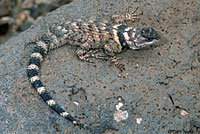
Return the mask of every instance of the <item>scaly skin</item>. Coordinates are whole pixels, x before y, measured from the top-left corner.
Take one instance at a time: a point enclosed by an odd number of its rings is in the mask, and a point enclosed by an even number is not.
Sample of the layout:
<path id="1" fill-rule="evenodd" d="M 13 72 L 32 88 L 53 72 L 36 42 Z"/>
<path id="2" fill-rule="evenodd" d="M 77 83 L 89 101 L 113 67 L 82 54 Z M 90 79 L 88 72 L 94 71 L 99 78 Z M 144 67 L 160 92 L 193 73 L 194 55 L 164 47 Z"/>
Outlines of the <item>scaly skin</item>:
<path id="1" fill-rule="evenodd" d="M 56 112 L 63 117 L 74 124 L 82 128 L 91 129 L 89 130 L 94 131 L 92 127 L 86 125 L 81 123 L 77 120 L 70 114 L 66 111 L 58 104 L 52 98 L 46 90 L 45 87 L 41 81 L 39 76 L 39 72 L 41 65 L 41 63 L 48 52 L 64 45 L 70 45 L 77 46 L 76 53 L 79 59 L 87 61 L 92 62 L 90 58 L 105 59 L 110 59 L 120 70 L 124 70 L 124 66 L 119 61 L 120 58 L 116 57 L 117 54 L 123 52 L 124 49 L 129 49 L 134 50 L 143 48 L 155 43 L 158 41 L 159 37 L 158 33 L 152 28 L 137 28 L 129 27 L 125 24 L 121 24 L 109 23 L 104 20 L 98 19 L 97 20 L 85 21 L 80 20 L 70 21 L 63 24 L 53 26 L 49 29 L 47 34 L 45 34 L 39 38 L 36 42 L 36 46 L 33 50 L 27 69 L 27 75 L 30 82 L 44 101 Z M 134 12 L 131 14 L 126 13 L 126 16 L 119 16 L 115 15 L 114 18 L 118 18 L 122 17 L 122 21 L 129 20 L 133 20 L 135 15 Z M 103 52 L 103 54 L 99 54 L 99 52 Z"/>

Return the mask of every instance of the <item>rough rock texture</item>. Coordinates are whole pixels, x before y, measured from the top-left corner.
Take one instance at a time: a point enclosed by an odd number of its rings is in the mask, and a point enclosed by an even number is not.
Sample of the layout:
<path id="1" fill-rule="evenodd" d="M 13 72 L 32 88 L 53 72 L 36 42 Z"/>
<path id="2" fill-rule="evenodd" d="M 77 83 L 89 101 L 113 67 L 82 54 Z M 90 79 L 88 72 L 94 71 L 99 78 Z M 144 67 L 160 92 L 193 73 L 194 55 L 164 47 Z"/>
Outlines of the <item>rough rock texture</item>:
<path id="1" fill-rule="evenodd" d="M 157 133 L 200 133 L 200 37 L 200 2 L 196 0 L 185 1 L 181 1 L 162 0 L 158 2 L 151 0 L 147 1 L 129 0 L 81 0 L 64 6 L 49 14 L 44 18 L 40 20 L 28 30 L 0 45 L 0 132 L 4 134 L 9 133 L 54 133 L 79 134 L 85 134 L 90 133 L 74 126 L 51 110 L 41 99 L 31 87 L 26 77 L 26 68 L 29 56 L 34 45 L 24 45 L 47 31 L 47 28 L 54 23 L 58 23 L 75 18 L 95 16 L 109 19 L 112 14 L 124 14 L 128 5 L 132 10 L 136 7 L 140 7 L 138 12 L 142 12 L 140 19 L 133 24 L 130 23 L 131 26 L 151 26 L 161 33 L 163 38 L 159 45 L 155 46 L 139 51 L 131 51 L 121 54 L 123 58 L 122 62 L 126 65 L 126 71 L 121 74 L 117 68 L 107 62 L 100 62 L 92 64 L 78 60 L 74 53 L 75 49 L 69 46 L 63 47 L 51 52 L 44 62 L 41 71 L 42 80 L 46 85 L 47 89 L 55 96 L 55 99 L 74 115 L 83 123 L 91 124 L 91 126 L 100 125 L 99 129 L 96 129 L 96 133 L 101 132 L 108 134 L 129 134 L 138 133 L 142 134 Z"/>

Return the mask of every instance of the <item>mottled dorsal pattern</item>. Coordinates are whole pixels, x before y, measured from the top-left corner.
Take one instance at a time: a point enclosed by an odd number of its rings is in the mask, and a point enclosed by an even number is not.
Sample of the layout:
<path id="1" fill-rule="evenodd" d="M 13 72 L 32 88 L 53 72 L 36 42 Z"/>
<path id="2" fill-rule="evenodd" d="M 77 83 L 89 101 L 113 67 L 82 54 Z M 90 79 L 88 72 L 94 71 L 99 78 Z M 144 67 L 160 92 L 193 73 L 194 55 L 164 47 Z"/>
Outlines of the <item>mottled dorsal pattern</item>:
<path id="1" fill-rule="evenodd" d="M 116 59 L 116 54 L 122 52 L 125 48 L 134 50 L 136 49 L 140 49 L 144 47 L 148 46 L 158 41 L 159 37 L 156 31 L 152 28 L 137 28 L 129 27 L 125 24 L 118 24 L 111 22 L 106 22 L 100 19 L 96 20 L 90 21 L 77 20 L 69 21 L 68 22 L 50 27 L 47 33 L 40 37 L 36 42 L 36 46 L 33 50 L 30 60 L 28 64 L 27 71 L 28 78 L 33 86 L 41 97 L 53 110 L 66 119 L 71 122 L 75 125 L 92 130 L 91 127 L 81 123 L 74 118 L 71 114 L 66 111 L 58 104 L 53 100 L 52 96 L 50 96 L 45 87 L 41 81 L 39 76 L 39 72 L 41 64 L 48 52 L 64 45 L 70 45 L 77 46 L 76 53 L 79 59 L 86 61 L 91 62 L 90 58 L 105 59 L 111 59 L 117 67 L 123 70 L 123 67 L 121 63 L 120 64 L 117 57 Z M 99 50 L 103 52 L 103 54 L 98 54 Z"/>

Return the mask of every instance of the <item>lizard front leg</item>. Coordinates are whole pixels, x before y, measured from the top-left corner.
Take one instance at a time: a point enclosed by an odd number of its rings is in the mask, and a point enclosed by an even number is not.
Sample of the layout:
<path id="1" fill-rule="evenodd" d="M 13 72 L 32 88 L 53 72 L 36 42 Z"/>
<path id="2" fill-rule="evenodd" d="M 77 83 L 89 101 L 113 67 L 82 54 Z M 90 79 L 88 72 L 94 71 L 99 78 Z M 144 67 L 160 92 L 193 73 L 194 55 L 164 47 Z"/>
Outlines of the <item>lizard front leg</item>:
<path id="1" fill-rule="evenodd" d="M 104 47 L 105 54 L 108 55 L 109 59 L 110 59 L 110 63 L 114 63 L 114 64 L 120 71 L 124 71 L 125 69 L 125 65 L 122 63 L 121 63 L 120 59 L 121 61 L 121 57 L 117 56 L 117 53 L 120 53 L 121 49 L 118 48 L 117 45 L 116 46 L 113 42 L 112 44 L 110 43 L 111 44 L 106 44 Z"/>
<path id="2" fill-rule="evenodd" d="M 114 64 L 121 72 L 125 70 L 125 65 L 122 63 L 121 63 L 120 59 L 121 61 L 121 57 L 114 56 L 110 58 L 110 62 L 113 63 L 114 63 Z"/>
<path id="3" fill-rule="evenodd" d="M 97 53 L 102 49 L 97 49 L 87 50 L 83 48 L 79 47 L 78 47 L 76 51 L 78 58 L 85 61 L 92 63 L 94 62 L 88 58 L 94 58 L 102 60 L 108 60 L 108 56 L 105 54 L 101 54 Z"/>
<path id="4" fill-rule="evenodd" d="M 126 21 L 132 21 L 133 22 L 140 17 L 137 17 L 141 14 L 136 14 L 136 12 L 138 8 L 138 6 L 136 9 L 131 12 L 130 12 L 128 7 L 125 14 L 126 15 L 113 15 L 111 18 L 114 23 L 119 24 L 126 24 Z"/>

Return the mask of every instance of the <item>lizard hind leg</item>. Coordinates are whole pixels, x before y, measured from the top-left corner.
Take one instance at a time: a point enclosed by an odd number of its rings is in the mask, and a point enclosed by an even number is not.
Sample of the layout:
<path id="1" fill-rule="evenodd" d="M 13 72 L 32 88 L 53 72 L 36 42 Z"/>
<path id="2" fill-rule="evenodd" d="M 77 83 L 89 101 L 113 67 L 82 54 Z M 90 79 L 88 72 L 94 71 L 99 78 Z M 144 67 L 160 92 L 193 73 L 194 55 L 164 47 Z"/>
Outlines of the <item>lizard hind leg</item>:
<path id="1" fill-rule="evenodd" d="M 99 54 L 97 53 L 101 50 L 99 49 L 86 50 L 80 47 L 78 47 L 76 51 L 78 58 L 85 61 L 92 63 L 94 62 L 88 58 L 94 58 L 102 60 L 108 60 L 107 56 L 104 54 Z"/>
<path id="2" fill-rule="evenodd" d="M 89 51 L 87 50 L 86 50 L 80 47 L 78 47 L 76 51 L 76 53 L 79 59 L 85 61 L 92 63 L 94 62 L 87 58 L 89 57 L 85 56 L 85 54 Z"/>

